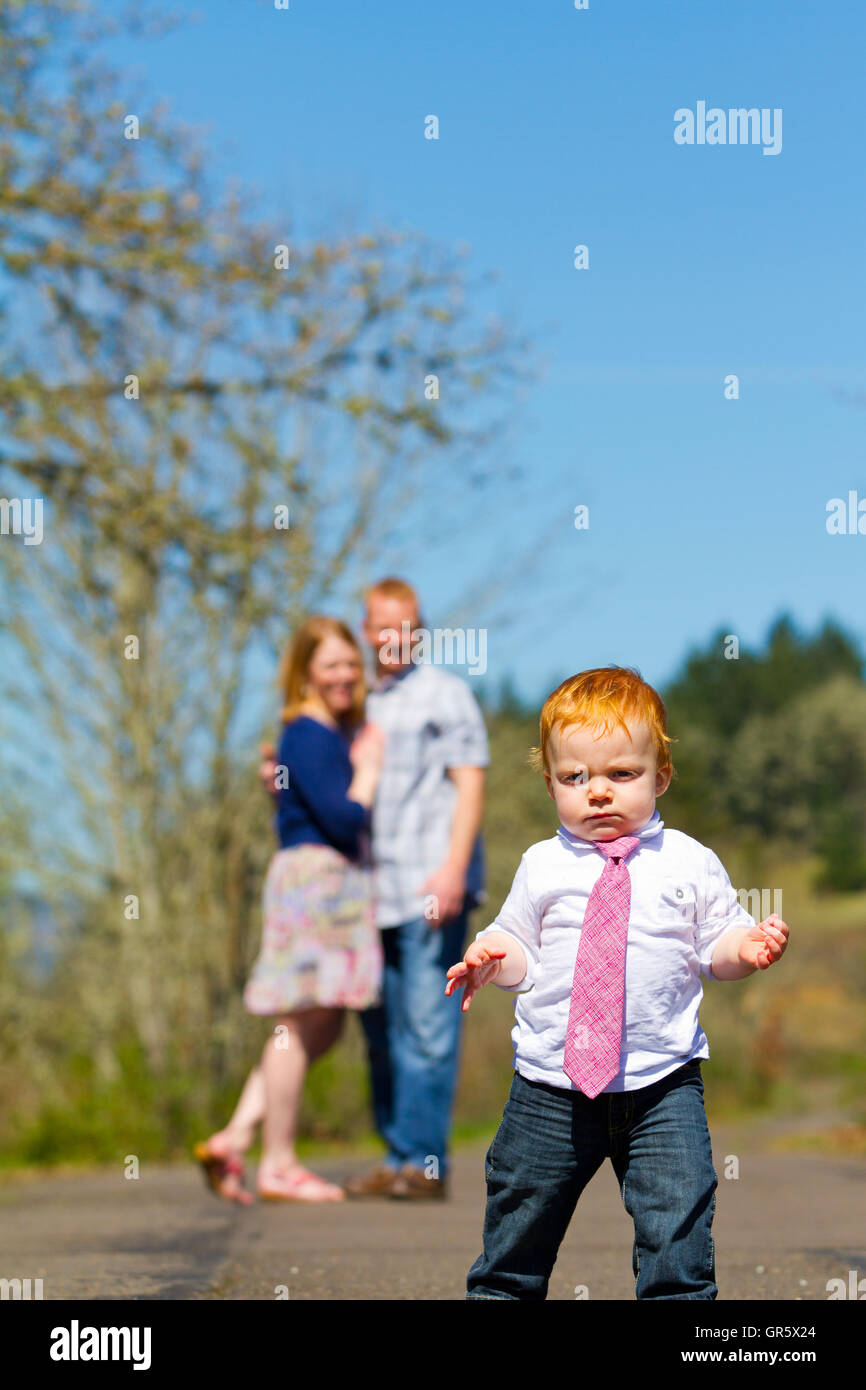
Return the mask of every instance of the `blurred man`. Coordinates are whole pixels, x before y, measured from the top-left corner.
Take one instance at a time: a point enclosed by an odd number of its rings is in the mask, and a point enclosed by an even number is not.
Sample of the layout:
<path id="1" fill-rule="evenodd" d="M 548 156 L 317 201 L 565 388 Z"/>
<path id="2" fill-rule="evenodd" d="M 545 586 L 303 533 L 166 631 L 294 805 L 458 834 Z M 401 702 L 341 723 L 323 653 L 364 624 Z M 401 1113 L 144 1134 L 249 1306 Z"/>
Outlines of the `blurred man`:
<path id="1" fill-rule="evenodd" d="M 429 1200 L 446 1196 L 451 1115 L 456 1087 L 462 1012 L 456 1000 L 445 996 L 447 967 L 462 954 L 469 910 L 484 895 L 481 829 L 485 769 L 489 760 L 486 731 L 479 706 L 465 682 L 452 672 L 413 660 L 419 649 L 412 635 L 421 627 L 416 592 L 402 580 L 388 577 L 368 589 L 363 632 L 377 662 L 366 714 L 385 734 L 384 766 L 373 810 L 373 858 L 385 961 L 382 1005 L 361 1015 L 368 1044 L 376 1125 L 388 1148 L 384 1161 L 367 1174 L 346 1184 L 349 1196 Z"/>

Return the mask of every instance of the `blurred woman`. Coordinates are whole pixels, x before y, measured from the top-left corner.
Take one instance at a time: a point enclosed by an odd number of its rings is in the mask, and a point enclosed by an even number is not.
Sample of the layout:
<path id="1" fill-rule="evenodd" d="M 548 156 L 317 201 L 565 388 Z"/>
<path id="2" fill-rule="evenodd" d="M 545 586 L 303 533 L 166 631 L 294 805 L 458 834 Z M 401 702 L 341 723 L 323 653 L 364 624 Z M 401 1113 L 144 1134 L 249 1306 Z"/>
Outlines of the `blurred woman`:
<path id="1" fill-rule="evenodd" d="M 348 626 L 334 618 L 309 617 L 295 634 L 282 664 L 283 725 L 277 753 L 277 829 L 280 847 L 270 863 L 264 887 L 262 947 L 243 995 L 247 1010 L 273 1019 L 273 1032 L 265 1045 L 261 1065 L 250 1074 L 229 1125 L 194 1150 L 214 1191 L 245 1204 L 253 1199 L 243 1188 L 241 1155 L 251 1146 L 258 1121 L 264 1120 L 263 1149 L 256 1187 L 262 1199 L 313 1202 L 343 1200 L 344 1190 L 301 1167 L 294 1152 L 297 1121 L 306 1071 L 339 1037 L 346 1009 L 362 1010 L 379 1000 L 383 957 L 375 918 L 369 857 L 369 818 L 382 764 L 382 731 L 362 721 L 365 695 L 362 654 Z"/>

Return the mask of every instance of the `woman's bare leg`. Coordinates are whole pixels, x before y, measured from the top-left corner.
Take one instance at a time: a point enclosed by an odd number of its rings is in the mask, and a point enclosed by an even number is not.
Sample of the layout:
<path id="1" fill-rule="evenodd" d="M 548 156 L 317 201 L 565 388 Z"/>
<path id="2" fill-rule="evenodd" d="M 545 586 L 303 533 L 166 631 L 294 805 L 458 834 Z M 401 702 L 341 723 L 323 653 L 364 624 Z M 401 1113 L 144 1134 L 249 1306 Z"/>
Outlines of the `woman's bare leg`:
<path id="1" fill-rule="evenodd" d="M 277 1190 L 281 1178 L 298 1166 L 295 1149 L 297 1121 L 305 1076 L 310 1063 L 329 1049 L 339 1034 L 343 1019 L 343 1010 L 319 1008 L 280 1016 L 274 1027 L 274 1035 L 265 1045 L 262 1064 L 266 1095 L 263 1152 L 259 1175 L 260 1188 Z M 328 1190 L 335 1197 L 340 1189 L 316 1179 L 323 1197 Z"/>
<path id="2" fill-rule="evenodd" d="M 232 1152 L 242 1156 L 252 1146 L 257 1128 L 264 1121 L 266 1104 L 265 1082 L 262 1064 L 257 1064 L 249 1073 L 232 1116 L 224 1129 L 213 1134 L 208 1142 L 215 1153 Z M 316 1018 L 311 1016 L 305 1039 L 309 1065 L 333 1046 L 342 1031 L 345 1011 L 341 1009 L 323 1009 L 314 1011 Z"/>
<path id="3" fill-rule="evenodd" d="M 310 1064 L 329 1051 L 341 1034 L 345 1017 L 345 1009 L 332 1008 L 317 1011 L 320 1016 L 316 1021 L 311 1020 L 311 1026 L 307 1040 L 307 1045 Z"/>
<path id="4" fill-rule="evenodd" d="M 318 1009 L 299 1014 L 286 1016 L 275 1025 L 273 1035 L 265 1046 L 263 1061 L 270 1048 L 276 1051 L 287 1051 L 291 1054 L 281 1084 L 289 1083 L 289 1101 L 291 1109 L 291 1089 L 297 1083 L 300 1088 L 295 1099 L 290 1144 L 294 1156 L 294 1133 L 304 1076 L 310 1064 L 329 1050 L 341 1033 L 346 1012 L 341 1009 Z M 217 1156 L 240 1158 L 252 1146 L 258 1126 L 263 1123 L 266 1111 L 266 1084 L 263 1064 L 258 1064 L 249 1073 L 234 1111 L 226 1127 L 210 1136 L 206 1147 Z M 243 1187 L 242 1174 L 224 1173 L 219 1183 L 219 1192 L 227 1199 L 247 1204 L 253 1200 Z M 292 1076 L 300 1066 L 300 1080 L 292 1082 Z M 280 1021 L 284 1026 L 284 1032 L 277 1031 Z"/>
<path id="5" fill-rule="evenodd" d="M 226 1127 L 212 1136 L 210 1142 L 216 1153 L 226 1149 L 242 1155 L 252 1146 L 258 1126 L 263 1122 L 265 1113 L 265 1084 L 261 1065 L 257 1064 L 249 1073 L 234 1111 Z"/>
<path id="6" fill-rule="evenodd" d="M 252 1145 L 258 1125 L 263 1122 L 265 1111 L 265 1083 L 260 1063 L 252 1069 L 248 1076 L 234 1111 L 226 1127 L 210 1136 L 206 1144 L 210 1152 L 220 1157 L 239 1159 Z M 226 1172 L 219 1178 L 218 1186 L 221 1196 L 247 1205 L 254 1199 L 243 1189 L 242 1172 Z"/>

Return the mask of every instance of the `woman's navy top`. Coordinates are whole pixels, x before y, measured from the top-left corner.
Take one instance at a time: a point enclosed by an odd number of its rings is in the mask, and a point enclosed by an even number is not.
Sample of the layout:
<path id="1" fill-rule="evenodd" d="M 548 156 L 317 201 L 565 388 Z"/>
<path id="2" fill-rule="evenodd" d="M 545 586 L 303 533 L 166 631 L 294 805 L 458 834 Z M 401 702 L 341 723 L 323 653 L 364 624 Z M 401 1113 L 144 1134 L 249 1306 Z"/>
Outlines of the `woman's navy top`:
<path id="1" fill-rule="evenodd" d="M 329 845 L 351 859 L 359 858 L 361 850 L 360 836 L 369 830 L 370 812 L 359 803 L 348 799 L 346 794 L 355 773 L 349 757 L 350 740 L 342 730 L 329 728 L 310 716 L 300 715 L 284 725 L 278 746 L 277 763 L 288 768 L 288 787 L 278 789 L 276 825 L 279 842 L 282 849 L 310 843 Z"/>

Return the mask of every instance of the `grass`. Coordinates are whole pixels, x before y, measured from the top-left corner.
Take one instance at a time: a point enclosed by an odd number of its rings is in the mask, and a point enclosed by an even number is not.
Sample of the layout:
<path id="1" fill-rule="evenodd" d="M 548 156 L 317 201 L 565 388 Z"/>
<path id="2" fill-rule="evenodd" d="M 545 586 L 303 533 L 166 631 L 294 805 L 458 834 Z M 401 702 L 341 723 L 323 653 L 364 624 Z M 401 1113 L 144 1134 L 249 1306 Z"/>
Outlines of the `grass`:
<path id="1" fill-rule="evenodd" d="M 714 1123 L 774 1124 L 773 1143 L 845 1154 L 863 1152 L 866 1120 L 866 892 L 822 896 L 813 889 L 816 861 L 770 849 L 758 856 L 753 843 L 714 845 L 734 883 L 782 889 L 782 912 L 791 929 L 790 946 L 781 964 L 741 982 L 706 982 L 701 1021 L 709 1039 L 711 1059 L 704 1069 L 708 1111 Z M 60 1170 L 96 1163 L 120 1164 L 129 1152 L 146 1161 L 186 1158 L 194 1141 L 224 1123 L 258 1044 L 253 1026 L 236 1055 L 236 1077 L 208 1097 L 203 1077 L 174 1068 L 166 1087 L 147 1074 L 137 1057 L 119 1052 L 121 1075 L 107 1084 L 79 1057 L 61 1058 L 51 1097 L 29 1080 L 20 1065 L 0 1070 L 0 1167 L 6 1176 L 25 1167 Z M 358 1020 L 350 1020 L 341 1044 L 311 1070 L 301 1114 L 302 1154 L 310 1157 L 347 1152 L 377 1154 L 381 1149 L 370 1133 L 367 1067 Z M 491 988 L 478 994 L 465 1020 L 460 1087 L 455 1112 L 456 1142 L 477 1144 L 491 1135 L 499 1121 L 512 1074 L 513 997 Z M 474 915 L 472 934 L 494 918 L 522 853 L 509 850 L 516 830 L 503 824 L 491 858 L 491 896 Z M 539 839 L 553 830 L 542 802 L 532 808 Z"/>

